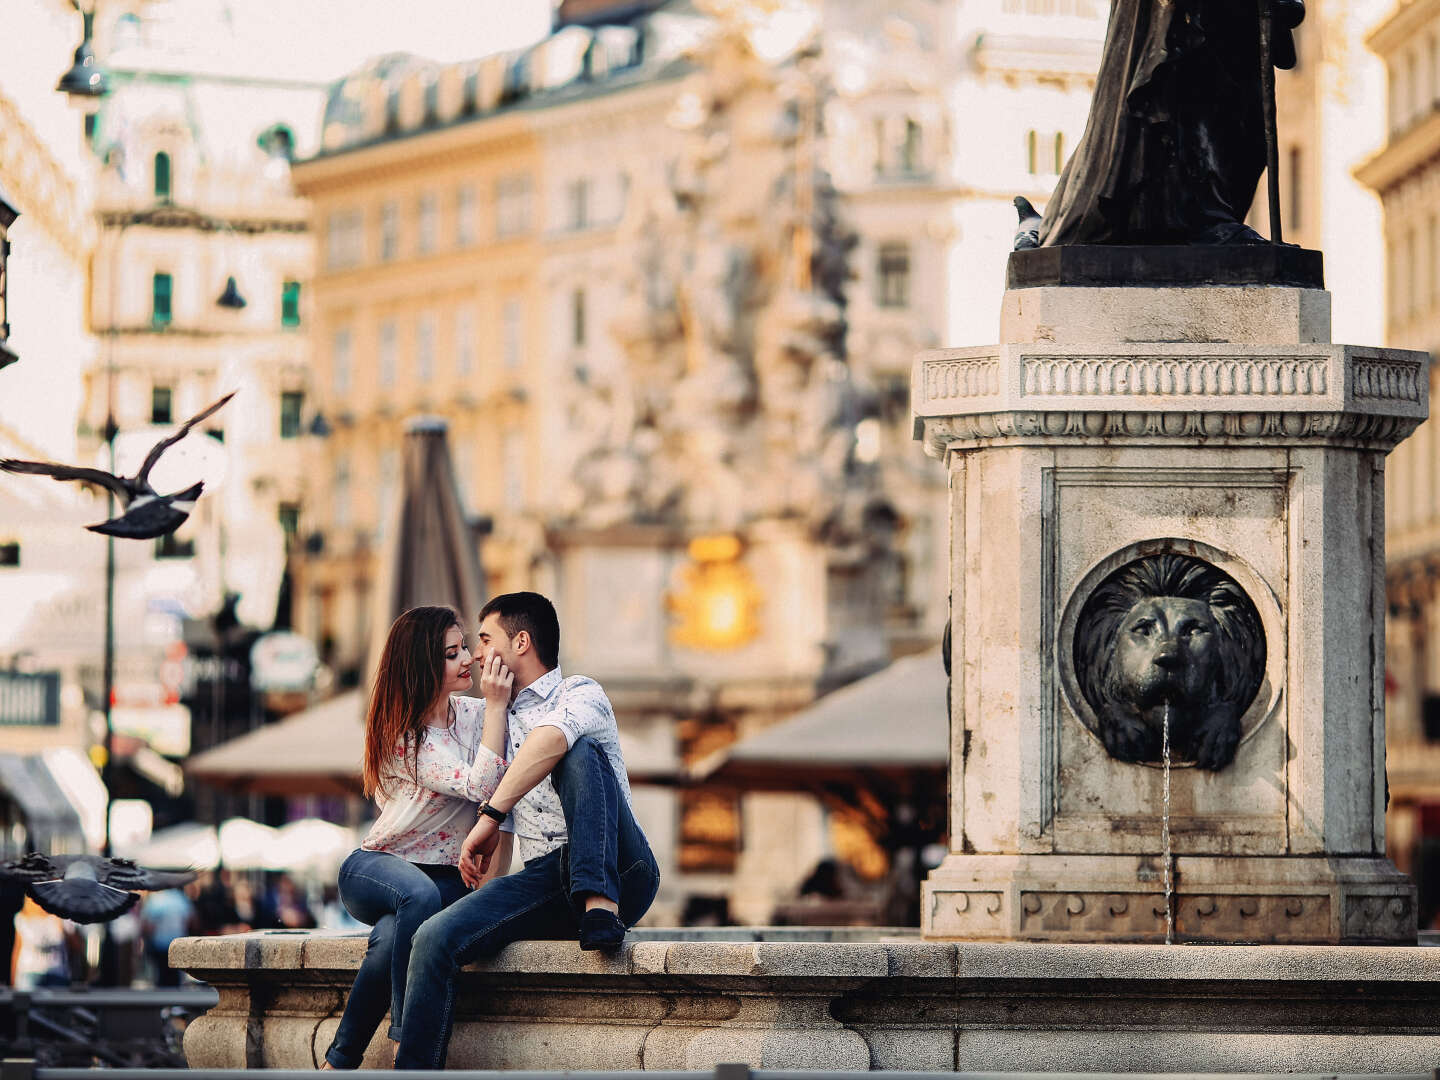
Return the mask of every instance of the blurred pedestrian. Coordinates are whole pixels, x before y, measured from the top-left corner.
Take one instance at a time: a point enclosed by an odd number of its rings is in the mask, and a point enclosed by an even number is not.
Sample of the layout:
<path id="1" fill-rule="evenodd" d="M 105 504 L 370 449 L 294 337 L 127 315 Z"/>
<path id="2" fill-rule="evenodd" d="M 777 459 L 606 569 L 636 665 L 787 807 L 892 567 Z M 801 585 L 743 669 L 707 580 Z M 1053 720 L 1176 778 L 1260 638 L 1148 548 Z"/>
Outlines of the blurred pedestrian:
<path id="1" fill-rule="evenodd" d="M 153 971 L 153 982 L 156 987 L 179 987 L 181 973 L 168 964 L 168 951 L 172 941 L 192 933 L 196 920 L 196 907 L 180 888 L 148 893 L 142 903 L 140 913 L 145 955 Z"/>
<path id="2" fill-rule="evenodd" d="M 312 929 L 316 927 L 316 921 L 303 894 L 288 873 L 281 873 L 276 879 L 266 898 L 267 922 L 276 928 L 287 929 Z"/>

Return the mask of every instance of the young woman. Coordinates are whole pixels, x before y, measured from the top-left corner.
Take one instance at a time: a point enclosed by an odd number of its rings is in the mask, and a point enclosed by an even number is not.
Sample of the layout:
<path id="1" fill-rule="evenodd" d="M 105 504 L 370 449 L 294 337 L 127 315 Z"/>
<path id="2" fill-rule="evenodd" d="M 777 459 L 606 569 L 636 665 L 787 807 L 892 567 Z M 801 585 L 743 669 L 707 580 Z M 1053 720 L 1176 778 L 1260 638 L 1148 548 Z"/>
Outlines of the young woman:
<path id="1" fill-rule="evenodd" d="M 451 697 L 472 688 L 472 657 L 455 610 L 429 605 L 404 612 L 392 625 L 382 652 L 367 712 L 363 775 L 365 793 L 376 798 L 381 813 L 359 848 L 348 857 L 339 871 L 339 893 L 348 912 L 374 929 L 323 1068 L 355 1069 L 388 1006 L 391 1013 L 390 1037 L 398 1040 L 412 938 L 422 922 L 468 892 L 457 867 L 461 844 L 476 820 L 476 804 L 492 795 L 508 765 L 503 758 L 507 711 L 514 677 L 496 657 L 484 666 L 480 685 L 487 705 L 468 697 Z"/>

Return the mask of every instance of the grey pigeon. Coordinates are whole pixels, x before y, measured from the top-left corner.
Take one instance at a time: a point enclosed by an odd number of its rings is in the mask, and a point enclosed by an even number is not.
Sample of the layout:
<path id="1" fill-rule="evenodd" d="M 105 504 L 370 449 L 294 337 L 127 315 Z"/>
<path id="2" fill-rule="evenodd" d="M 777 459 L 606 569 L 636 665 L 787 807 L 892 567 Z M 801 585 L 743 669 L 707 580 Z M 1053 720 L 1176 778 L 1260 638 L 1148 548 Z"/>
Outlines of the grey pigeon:
<path id="1" fill-rule="evenodd" d="M 80 923 L 107 922 L 132 908 L 140 899 L 139 891 L 160 890 L 183 886 L 196 879 L 195 871 L 169 872 L 140 867 L 131 860 L 90 855 L 48 855 L 32 852 L 17 860 L 0 863 L 0 878 L 24 885 L 42 909 L 52 914 Z"/>
<path id="2" fill-rule="evenodd" d="M 100 469 L 12 459 L 0 459 L 0 469 L 13 473 L 47 475 L 57 480 L 77 480 L 96 484 L 114 492 L 125 512 L 103 523 L 87 526 L 89 530 L 128 539 L 151 539 L 171 533 L 186 520 L 203 488 L 199 482 L 182 491 L 166 495 L 158 494 L 148 481 L 148 474 L 167 448 L 184 438 L 194 426 L 216 412 L 234 396 L 233 390 L 181 425 L 176 432 L 157 443 L 150 451 L 135 477 L 120 477 Z"/>
<path id="3" fill-rule="evenodd" d="M 1013 250 L 1025 250 L 1040 247 L 1038 234 L 1042 217 L 1025 196 L 1017 196 L 1012 200 L 1017 212 L 1019 224 L 1014 236 Z"/>

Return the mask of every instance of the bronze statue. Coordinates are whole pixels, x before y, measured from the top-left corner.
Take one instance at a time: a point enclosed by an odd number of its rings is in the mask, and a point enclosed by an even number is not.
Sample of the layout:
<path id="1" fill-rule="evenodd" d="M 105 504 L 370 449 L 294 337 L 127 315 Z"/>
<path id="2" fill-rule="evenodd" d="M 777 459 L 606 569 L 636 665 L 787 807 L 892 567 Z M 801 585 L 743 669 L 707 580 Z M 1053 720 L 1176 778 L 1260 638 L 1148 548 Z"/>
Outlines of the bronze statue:
<path id="1" fill-rule="evenodd" d="M 1162 758 L 1163 727 L 1168 718 L 1172 761 L 1219 771 L 1233 760 L 1241 735 L 1241 718 L 1259 691 L 1265 671 L 1265 638 L 1257 610 L 1239 585 L 1219 568 L 1190 556 L 1167 554 L 1135 559 L 1106 578 L 1086 601 L 1077 621 L 1074 640 L 1074 669 L 1081 692 L 1094 712 L 1093 729 L 1112 757 L 1129 762 L 1157 764 Z"/>
<path id="2" fill-rule="evenodd" d="M 1291 31 L 1304 17 L 1303 0 L 1113 0 L 1105 45 L 1085 132 L 1062 174 L 1035 232 L 1038 246 L 1093 244 L 1206 244 L 1265 243 L 1244 221 L 1268 156 L 1274 175 L 1273 67 L 1292 68 L 1296 59 Z M 1035 246 L 1017 237 L 1017 247 Z"/>

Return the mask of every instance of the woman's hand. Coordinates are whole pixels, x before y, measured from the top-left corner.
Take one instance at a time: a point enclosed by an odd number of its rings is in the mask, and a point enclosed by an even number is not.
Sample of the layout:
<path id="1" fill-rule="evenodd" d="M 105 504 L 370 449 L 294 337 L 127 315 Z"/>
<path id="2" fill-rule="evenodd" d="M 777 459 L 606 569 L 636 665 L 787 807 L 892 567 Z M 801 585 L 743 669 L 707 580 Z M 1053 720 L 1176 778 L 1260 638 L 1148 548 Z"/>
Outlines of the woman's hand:
<path id="1" fill-rule="evenodd" d="M 499 656 L 493 655 L 483 662 L 480 686 L 487 709 L 497 708 L 503 711 L 508 708 L 514 688 L 514 673 L 507 668 Z"/>

